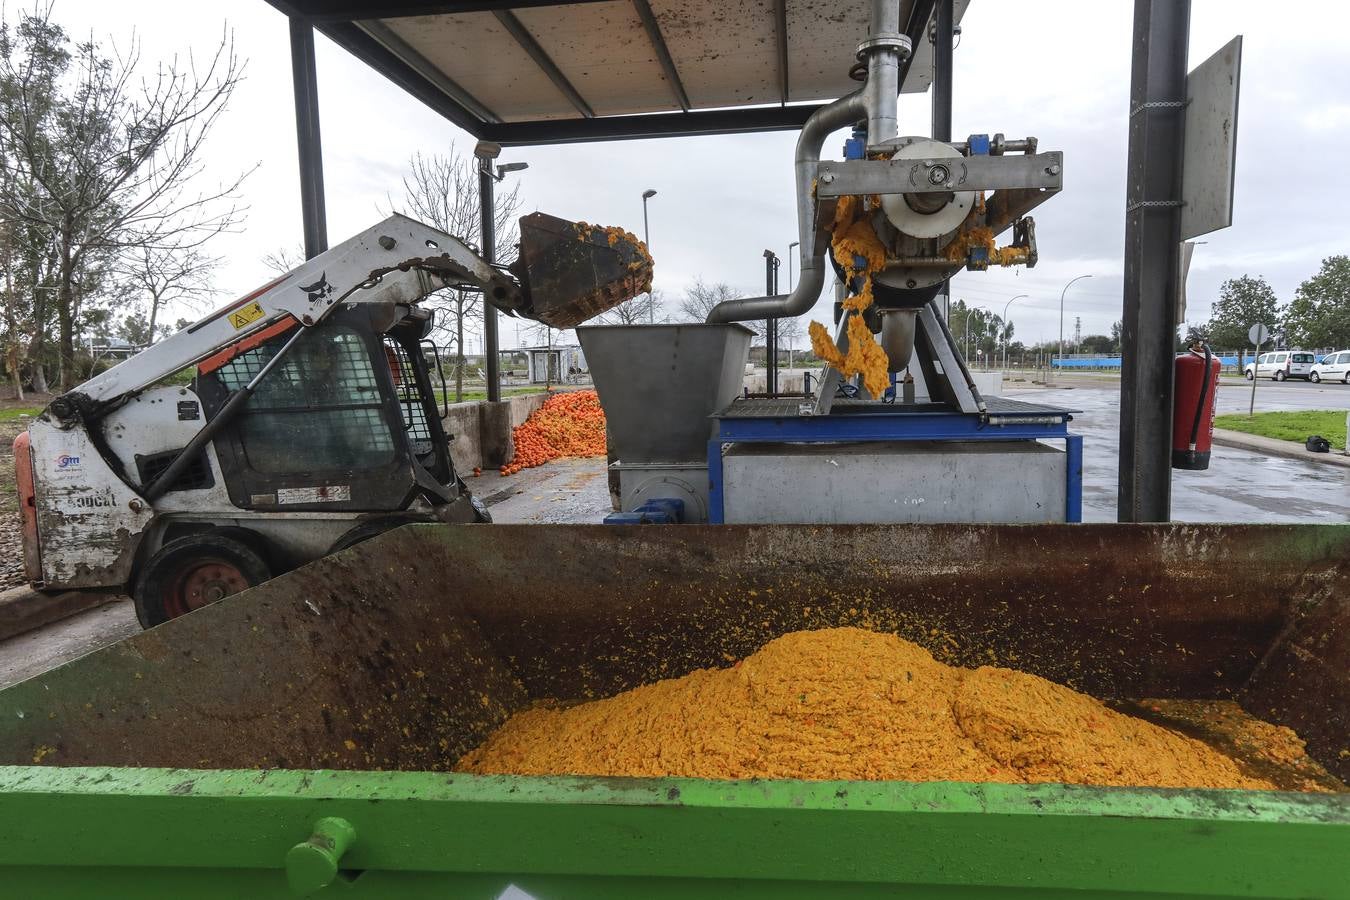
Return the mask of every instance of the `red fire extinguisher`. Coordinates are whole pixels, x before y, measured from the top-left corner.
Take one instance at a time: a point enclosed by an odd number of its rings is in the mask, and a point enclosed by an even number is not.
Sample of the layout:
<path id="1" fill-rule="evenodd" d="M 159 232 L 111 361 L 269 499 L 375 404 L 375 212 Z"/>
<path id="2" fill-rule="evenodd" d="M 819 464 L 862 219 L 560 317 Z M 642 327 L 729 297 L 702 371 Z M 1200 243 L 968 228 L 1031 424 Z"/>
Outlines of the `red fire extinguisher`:
<path id="1" fill-rule="evenodd" d="M 1210 454 L 1216 405 L 1215 401 L 1222 362 L 1213 356 L 1207 344 L 1199 342 L 1203 355 L 1193 347 L 1176 357 L 1174 364 L 1174 410 L 1172 434 L 1172 468 L 1187 470 L 1206 470 L 1209 465 Z"/>

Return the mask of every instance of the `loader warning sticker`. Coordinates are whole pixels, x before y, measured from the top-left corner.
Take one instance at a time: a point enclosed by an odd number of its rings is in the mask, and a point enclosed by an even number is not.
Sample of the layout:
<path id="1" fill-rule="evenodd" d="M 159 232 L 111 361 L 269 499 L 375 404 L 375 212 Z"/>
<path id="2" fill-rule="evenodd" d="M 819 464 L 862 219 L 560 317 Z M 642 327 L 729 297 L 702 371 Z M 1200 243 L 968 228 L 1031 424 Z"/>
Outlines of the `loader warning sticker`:
<path id="1" fill-rule="evenodd" d="M 322 486 L 303 488 L 278 489 L 276 493 L 276 504 L 304 504 L 330 502 L 349 502 L 351 498 L 351 485 L 327 485 Z"/>
<path id="2" fill-rule="evenodd" d="M 258 302 L 254 301 L 229 313 L 228 318 L 231 325 L 237 330 L 241 329 L 263 317 L 265 313 Z"/>

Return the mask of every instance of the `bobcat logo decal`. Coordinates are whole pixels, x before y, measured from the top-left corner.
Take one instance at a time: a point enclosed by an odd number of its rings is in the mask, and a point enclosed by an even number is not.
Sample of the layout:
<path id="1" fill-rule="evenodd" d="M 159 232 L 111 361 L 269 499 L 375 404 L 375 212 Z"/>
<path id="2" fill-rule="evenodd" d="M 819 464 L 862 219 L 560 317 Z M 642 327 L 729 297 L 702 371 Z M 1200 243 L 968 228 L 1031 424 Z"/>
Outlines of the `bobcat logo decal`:
<path id="1" fill-rule="evenodd" d="M 333 287 L 326 281 L 326 272 L 322 272 L 319 280 L 310 285 L 303 285 L 299 288 L 306 293 L 310 302 L 314 302 L 325 299 L 333 293 Z"/>

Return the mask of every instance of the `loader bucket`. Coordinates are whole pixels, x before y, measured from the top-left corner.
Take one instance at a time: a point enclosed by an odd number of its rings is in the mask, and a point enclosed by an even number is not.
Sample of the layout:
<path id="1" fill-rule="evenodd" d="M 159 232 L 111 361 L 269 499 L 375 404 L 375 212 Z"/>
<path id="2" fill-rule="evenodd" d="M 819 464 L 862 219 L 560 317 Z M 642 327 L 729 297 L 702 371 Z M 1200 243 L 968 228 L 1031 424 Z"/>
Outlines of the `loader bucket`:
<path id="1" fill-rule="evenodd" d="M 634 236 L 617 228 L 597 226 L 582 222 L 573 222 L 536 212 L 520 219 L 520 253 L 509 269 L 521 283 L 525 304 L 518 313 L 556 328 L 573 327 L 651 289 L 653 261 L 645 245 Z"/>

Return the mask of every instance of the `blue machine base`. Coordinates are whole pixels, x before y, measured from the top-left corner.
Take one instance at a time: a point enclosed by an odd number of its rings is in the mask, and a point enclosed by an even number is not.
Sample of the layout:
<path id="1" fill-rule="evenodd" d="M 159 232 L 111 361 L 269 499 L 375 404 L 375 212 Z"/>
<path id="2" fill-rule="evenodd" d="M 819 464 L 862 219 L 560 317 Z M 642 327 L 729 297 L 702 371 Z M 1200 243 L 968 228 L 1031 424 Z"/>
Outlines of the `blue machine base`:
<path id="1" fill-rule="evenodd" d="M 1082 437 L 1067 430 L 1074 411 L 998 398 L 988 398 L 986 415 L 955 413 L 936 405 L 901 406 L 867 401 L 836 401 L 830 415 L 796 415 L 800 400 L 739 400 L 717 415 L 717 432 L 708 444 L 709 500 L 709 522 L 716 524 L 724 523 L 723 473 L 722 459 L 725 446 L 735 443 L 832 443 L 836 442 L 1064 440 L 1066 453 L 1066 522 L 1082 522 Z"/>

